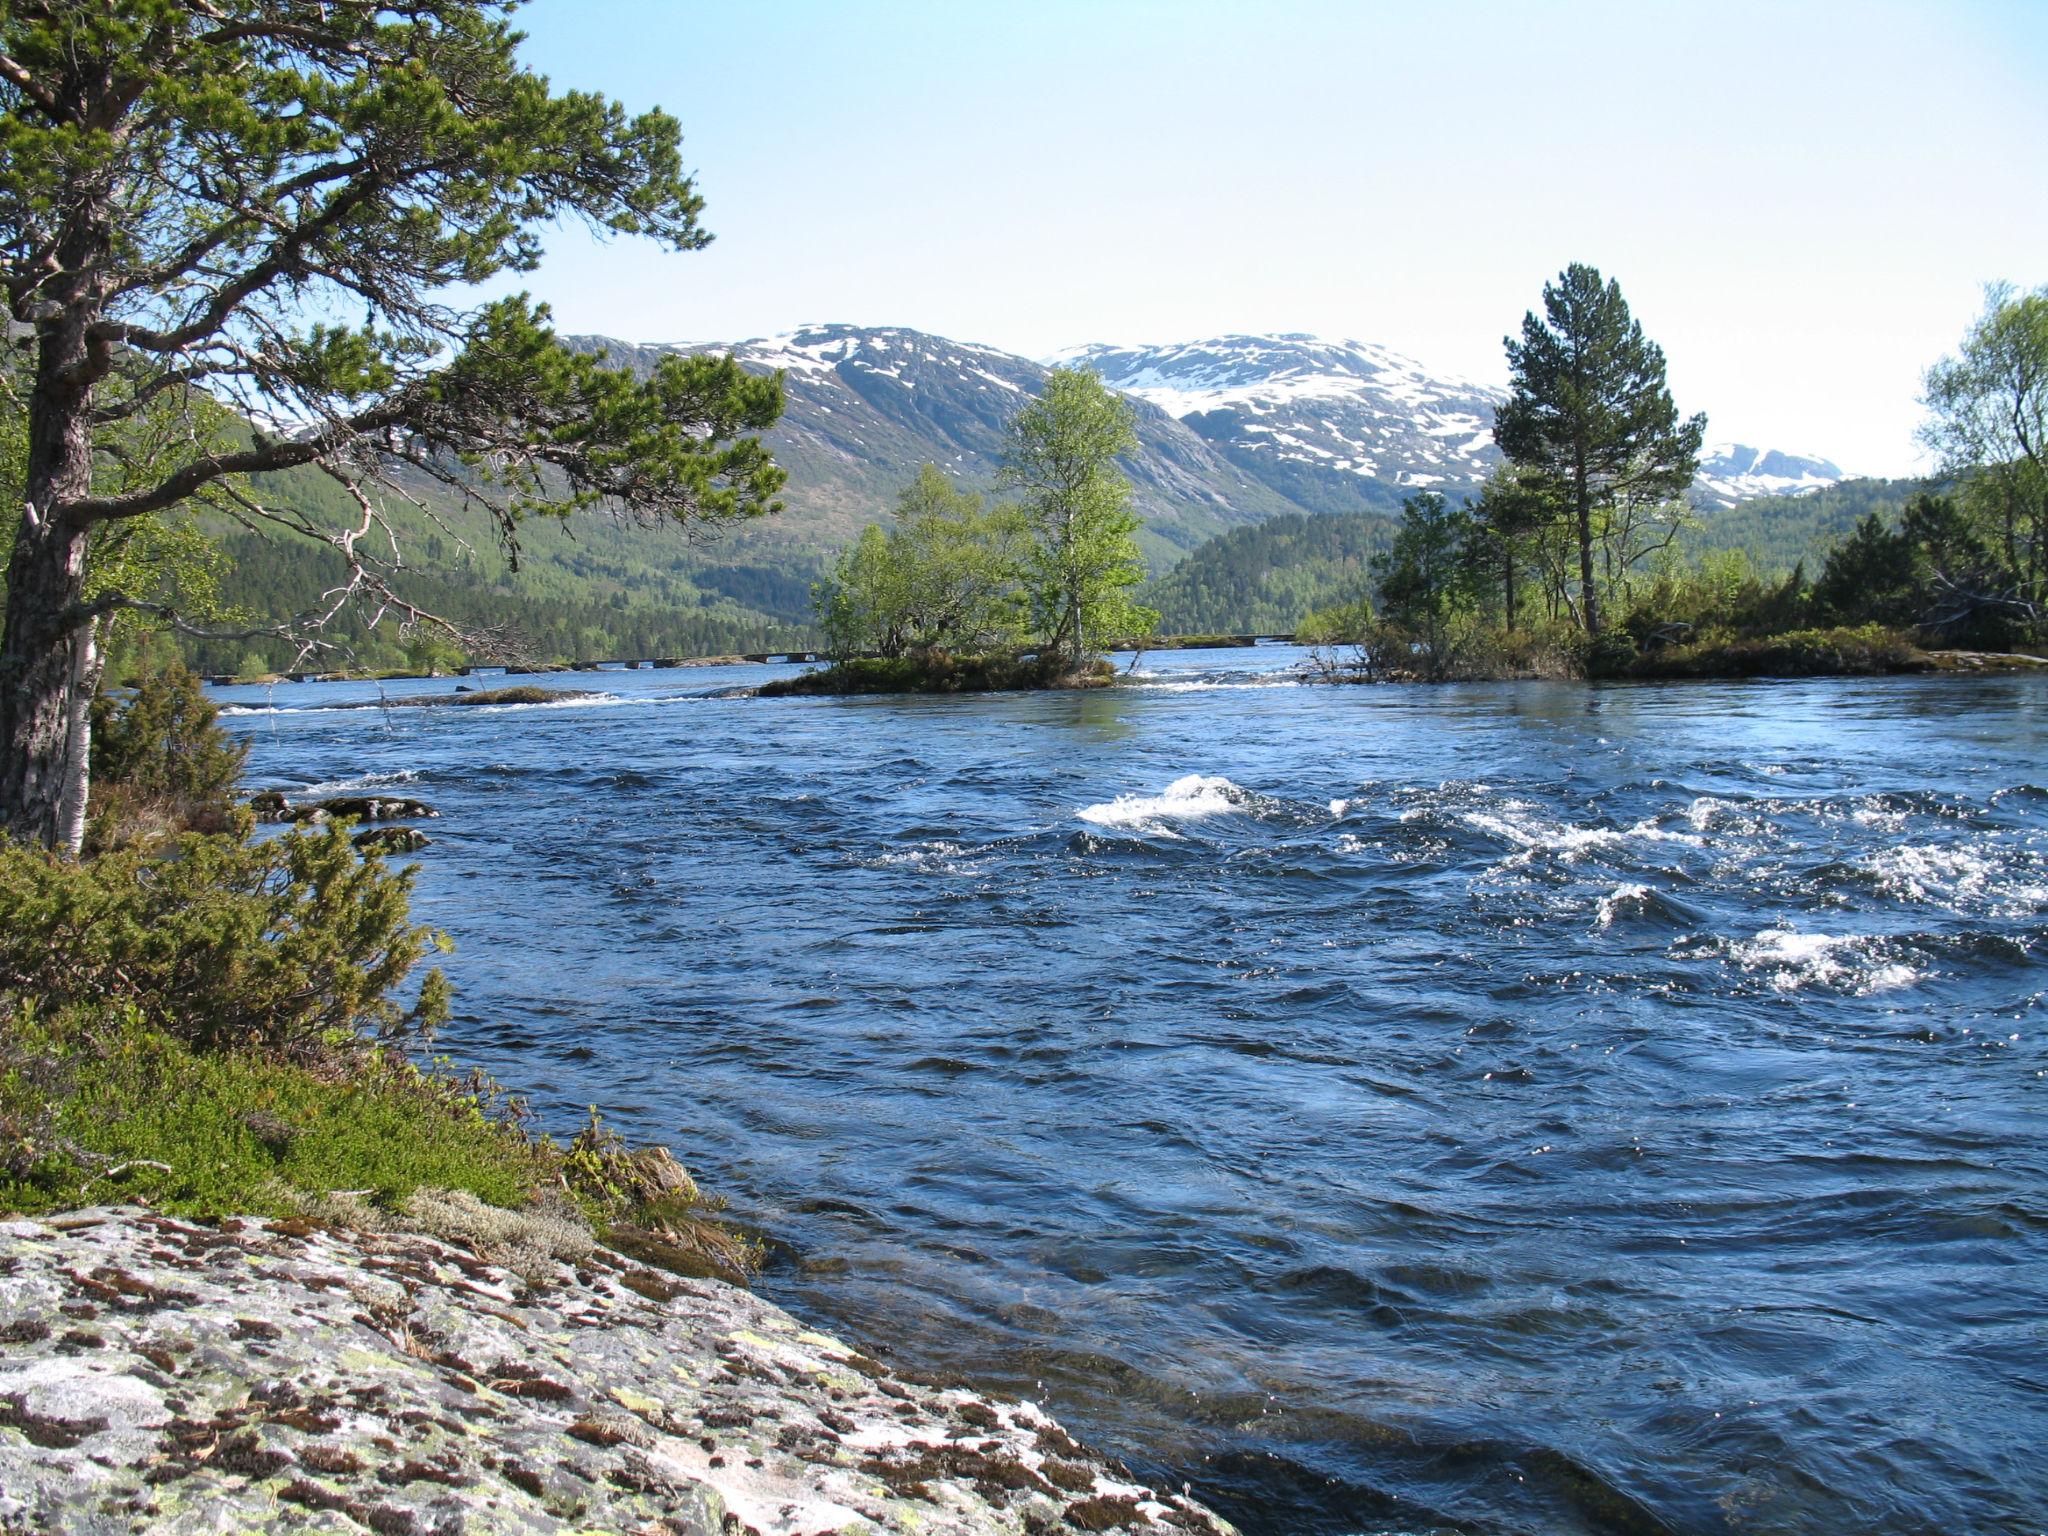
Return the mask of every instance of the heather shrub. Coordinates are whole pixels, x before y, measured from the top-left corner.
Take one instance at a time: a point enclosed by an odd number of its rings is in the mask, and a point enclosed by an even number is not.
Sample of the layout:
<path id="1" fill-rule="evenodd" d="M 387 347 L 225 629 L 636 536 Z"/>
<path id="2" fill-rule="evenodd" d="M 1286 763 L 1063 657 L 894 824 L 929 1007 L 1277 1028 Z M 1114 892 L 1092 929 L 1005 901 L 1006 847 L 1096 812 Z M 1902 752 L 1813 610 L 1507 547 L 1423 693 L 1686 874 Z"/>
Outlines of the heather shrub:
<path id="1" fill-rule="evenodd" d="M 315 1060 L 358 1049 L 365 1040 L 406 1041 L 425 1037 L 446 1015 L 448 990 L 439 970 L 428 971 L 409 1006 L 393 997 L 428 950 L 446 941 L 409 921 L 411 870 L 392 871 L 375 853 L 359 856 L 340 826 L 257 841 L 237 836 L 184 836 L 164 855 L 125 850 L 74 863 L 33 848 L 0 842 L 0 989 L 56 1009 L 75 1004 L 128 1003 L 152 1027 L 200 1049 L 248 1048 L 283 1059 Z"/>

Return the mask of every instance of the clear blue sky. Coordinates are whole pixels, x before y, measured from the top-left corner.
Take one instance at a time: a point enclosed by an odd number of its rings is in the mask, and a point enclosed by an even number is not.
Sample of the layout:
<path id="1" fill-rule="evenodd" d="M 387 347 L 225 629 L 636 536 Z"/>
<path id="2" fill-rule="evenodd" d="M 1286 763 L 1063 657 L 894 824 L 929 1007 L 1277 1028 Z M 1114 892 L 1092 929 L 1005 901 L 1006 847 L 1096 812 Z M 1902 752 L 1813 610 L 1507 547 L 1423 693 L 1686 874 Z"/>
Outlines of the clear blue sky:
<path id="1" fill-rule="evenodd" d="M 519 14 L 530 62 L 555 80 L 677 115 L 717 243 L 689 256 L 562 231 L 529 287 L 554 305 L 561 328 L 649 340 L 734 340 L 818 321 L 899 324 L 1038 356 L 1079 341 L 1160 342 L 1237 331 L 1301 330 L 1381 342 L 1455 374 L 1503 383 L 1501 342 L 1564 263 L 1584 259 L 1614 276 L 1667 356 L 1680 408 L 1710 413 L 1710 435 L 1830 456 L 1855 473 L 1912 472 L 1920 373 L 1960 338 L 1990 280 L 2048 284 L 2048 0 L 1750 4 L 1136 0 L 772 0 L 537 0 Z"/>

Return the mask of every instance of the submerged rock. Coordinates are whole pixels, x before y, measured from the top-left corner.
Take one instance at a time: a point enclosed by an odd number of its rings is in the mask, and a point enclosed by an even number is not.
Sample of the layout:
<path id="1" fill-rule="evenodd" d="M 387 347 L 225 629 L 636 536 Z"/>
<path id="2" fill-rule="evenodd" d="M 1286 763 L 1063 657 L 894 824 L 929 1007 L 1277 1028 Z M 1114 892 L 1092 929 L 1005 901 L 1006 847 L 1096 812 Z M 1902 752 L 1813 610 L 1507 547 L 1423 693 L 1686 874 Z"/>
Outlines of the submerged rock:
<path id="1" fill-rule="evenodd" d="M 325 798 L 309 808 L 301 807 L 297 810 L 317 809 L 328 818 L 350 818 L 366 821 L 385 821 L 435 818 L 440 814 L 421 801 L 400 797 L 351 796 Z"/>
<path id="2" fill-rule="evenodd" d="M 432 841 L 426 834 L 415 828 L 394 826 L 369 829 L 355 834 L 351 839 L 352 846 L 360 850 L 373 850 L 387 854 L 402 854 L 415 852 L 430 846 Z"/>
<path id="3" fill-rule="evenodd" d="M 1155 1494 L 1080 1446 L 1037 1408 L 914 1383 L 738 1287 L 648 1270 L 604 1248 L 506 1270 L 434 1237 L 334 1230 L 298 1221 L 193 1223 L 127 1207 L 0 1223 L 0 1532 L 141 1532 L 198 1535 L 233 1529 L 456 1533 L 608 1531 L 660 1533 L 1035 1532 L 1056 1529 L 1227 1532 L 1224 1523 L 1183 1496 Z"/>

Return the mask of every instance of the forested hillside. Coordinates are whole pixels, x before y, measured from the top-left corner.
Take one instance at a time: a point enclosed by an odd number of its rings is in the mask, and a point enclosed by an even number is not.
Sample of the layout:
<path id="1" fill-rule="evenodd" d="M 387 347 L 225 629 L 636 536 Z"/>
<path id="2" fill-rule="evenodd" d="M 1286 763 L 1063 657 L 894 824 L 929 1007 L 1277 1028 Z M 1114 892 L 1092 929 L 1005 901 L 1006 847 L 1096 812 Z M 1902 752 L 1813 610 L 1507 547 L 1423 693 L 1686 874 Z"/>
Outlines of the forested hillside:
<path id="1" fill-rule="evenodd" d="M 824 570 L 824 554 L 786 544 L 765 549 L 743 527 L 715 541 L 695 541 L 677 532 L 590 510 L 568 519 L 534 517 L 521 525 L 517 569 L 484 515 L 437 488 L 414 487 L 433 515 L 392 502 L 388 509 L 404 565 L 391 582 L 409 601 L 465 630 L 500 636 L 511 654 L 543 662 L 711 654 L 779 649 L 814 643 L 809 585 Z M 271 623 L 309 611 L 344 572 L 338 553 L 284 532 L 254 533 L 223 522 L 208 529 L 223 551 L 219 580 L 220 598 L 235 615 Z M 328 628 L 331 664 L 395 667 L 409 659 L 394 615 L 369 628 L 370 613 L 351 609 Z M 327 527 L 349 522 L 340 488 L 310 471 L 258 477 L 256 499 L 271 507 L 304 509 Z M 184 642 L 188 659 L 201 671 L 256 673 L 292 665 L 298 652 L 289 641 L 258 639 Z M 429 636 L 433 650 L 450 655 L 451 642 Z"/>
<path id="2" fill-rule="evenodd" d="M 1004 421 L 1043 384 L 1045 368 L 1024 358 L 905 329 L 825 326 L 739 344 L 734 351 L 751 371 L 784 370 L 787 410 L 767 440 L 789 476 L 783 513 L 697 540 L 600 514 L 535 519 L 522 529 L 520 569 L 511 570 L 486 516 L 460 507 L 442 486 L 412 485 L 429 512 L 392 505 L 405 567 L 399 586 L 413 601 L 465 628 L 508 634 L 525 656 L 561 660 L 769 649 L 816 643 L 810 588 L 864 524 L 879 521 L 921 463 L 935 463 L 964 490 L 993 487 Z M 1358 595 L 1369 556 L 1385 544 L 1402 495 L 1431 483 L 1460 501 L 1490 456 L 1491 393 L 1445 381 L 1381 349 L 1295 338 L 1244 338 L 1140 354 L 1084 349 L 1137 399 L 1139 448 L 1123 464 L 1135 483 L 1141 550 L 1155 578 L 1148 593 L 1168 632 L 1288 628 L 1311 609 Z M 1694 552 L 1742 547 L 1766 570 L 1814 560 L 1870 506 L 1896 507 L 1911 488 L 1856 481 L 1810 495 L 1771 497 L 1703 511 L 1704 526 L 1687 540 Z M 312 608 L 339 568 L 318 546 L 282 536 L 267 541 L 223 523 L 223 598 L 249 620 L 273 622 Z M 311 510 L 324 528 L 354 522 L 345 494 L 321 475 L 304 472 L 265 479 L 264 499 Z M 190 659 L 208 671 L 275 669 L 295 660 L 290 643 L 259 640 L 191 644 Z M 370 633 L 356 614 L 330 635 L 354 664 L 391 666 L 406 658 L 388 620 Z M 584 336 L 570 344 L 646 372 L 675 350 Z M 1749 462 L 1713 462 L 1731 476 Z"/>
<path id="3" fill-rule="evenodd" d="M 1145 600 L 1160 611 L 1162 633 L 1197 633 L 1290 630 L 1311 611 L 1365 596 L 1369 588 L 1367 561 L 1390 543 L 1393 524 L 1377 512 L 1291 516 L 1228 532 L 1206 543 L 1146 590 Z M 1829 550 L 1871 511 L 1895 520 L 1906 501 L 1929 486 L 1920 480 L 1853 480 L 1804 495 L 1755 498 L 1727 508 L 1699 512 L 1697 525 L 1684 533 L 1678 546 L 1681 560 L 1727 551 L 1743 551 L 1762 575 L 1778 577 L 1803 561 L 1809 578 L 1819 570 Z"/>
<path id="4" fill-rule="evenodd" d="M 1143 601 L 1160 612 L 1162 633 L 1289 631 L 1306 613 L 1357 597 L 1368 583 L 1367 561 L 1389 544 L 1392 523 L 1376 513 L 1286 515 L 1252 527 L 1236 529 L 1204 544 L 1172 571 L 1146 588 Z"/>
<path id="5" fill-rule="evenodd" d="M 1763 574 L 1783 574 L 1803 561 L 1810 576 L 1818 570 L 1828 551 L 1871 512 L 1895 521 L 1908 499 L 1935 486 L 1924 480 L 1855 479 L 1808 494 L 1756 498 L 1704 516 L 1701 527 L 1686 541 L 1699 551 L 1743 550 Z"/>

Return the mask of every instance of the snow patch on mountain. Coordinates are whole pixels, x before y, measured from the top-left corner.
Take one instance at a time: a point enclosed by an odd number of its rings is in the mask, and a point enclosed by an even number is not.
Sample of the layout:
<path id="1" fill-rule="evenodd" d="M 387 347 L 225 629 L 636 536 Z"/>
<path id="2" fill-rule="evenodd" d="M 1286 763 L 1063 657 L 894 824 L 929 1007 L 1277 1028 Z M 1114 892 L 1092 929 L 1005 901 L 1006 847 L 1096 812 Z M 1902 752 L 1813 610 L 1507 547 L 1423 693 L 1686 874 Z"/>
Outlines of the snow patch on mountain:
<path id="1" fill-rule="evenodd" d="M 1047 359 L 1048 364 L 1092 367 L 1113 387 L 1156 405 L 1234 455 L 1297 463 L 1368 479 L 1386 478 L 1382 465 L 1399 465 L 1392 477 L 1400 485 L 1475 484 L 1498 457 L 1491 443 L 1492 413 L 1503 392 L 1430 369 L 1382 345 L 1297 334 L 1229 335 L 1158 347 L 1081 346 Z"/>
<path id="2" fill-rule="evenodd" d="M 1842 481 L 1843 471 L 1830 461 L 1732 443 L 1716 443 L 1703 448 L 1694 491 L 1695 502 L 1726 508 L 1744 500 L 1765 496 L 1807 495 Z"/>

